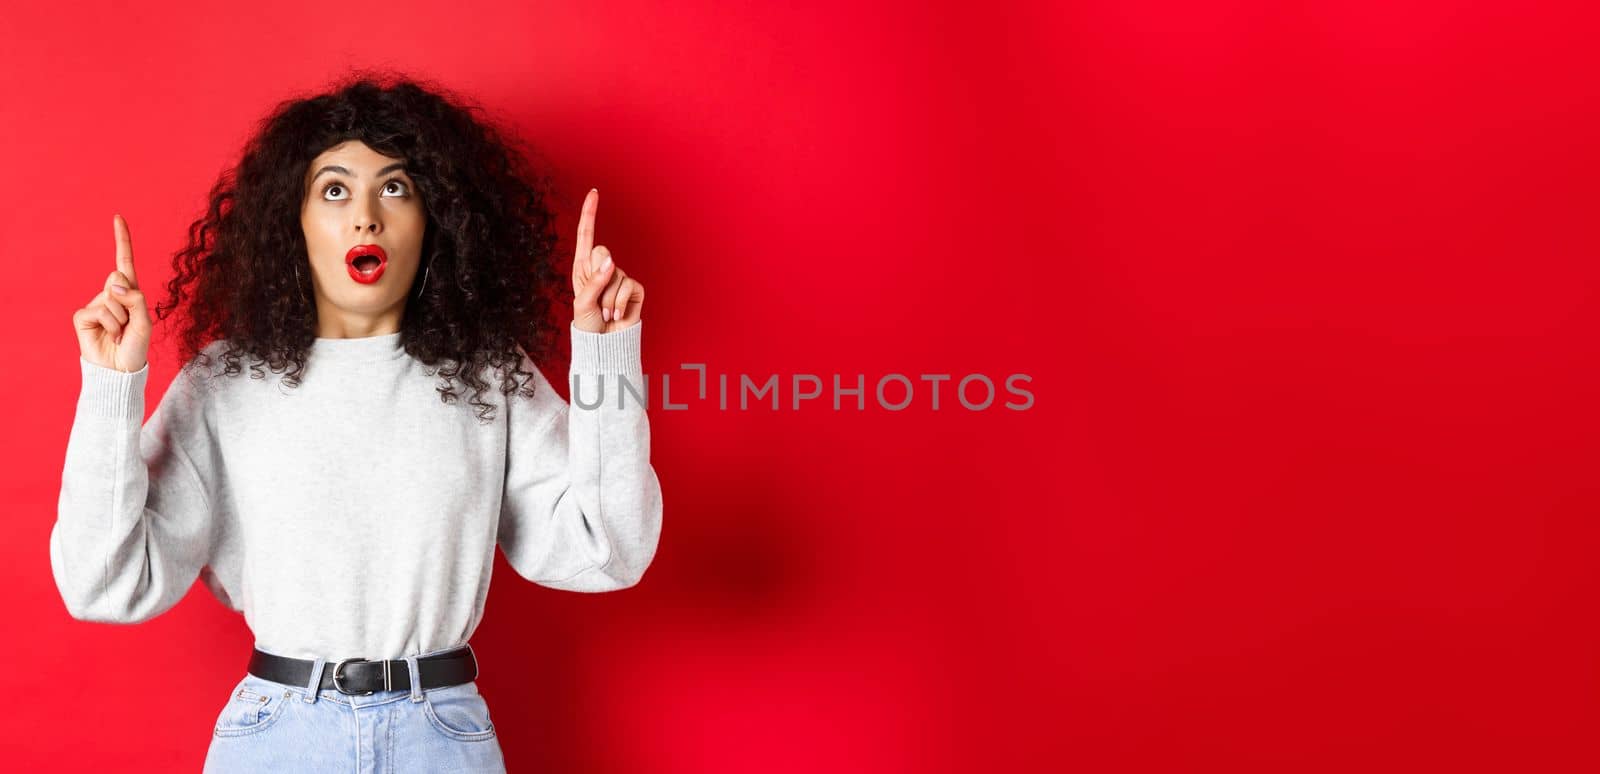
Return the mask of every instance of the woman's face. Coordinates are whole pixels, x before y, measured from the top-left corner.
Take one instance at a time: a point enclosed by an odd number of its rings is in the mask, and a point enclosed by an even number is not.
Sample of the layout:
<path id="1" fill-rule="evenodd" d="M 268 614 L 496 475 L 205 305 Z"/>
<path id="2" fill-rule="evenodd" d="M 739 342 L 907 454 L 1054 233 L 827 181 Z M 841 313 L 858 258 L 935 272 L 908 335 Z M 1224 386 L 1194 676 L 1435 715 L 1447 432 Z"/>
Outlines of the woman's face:
<path id="1" fill-rule="evenodd" d="M 410 289 L 418 271 L 426 222 L 425 209 L 402 159 L 381 155 L 360 142 L 351 140 L 323 151 L 308 167 L 301 219 L 316 298 L 318 337 L 363 337 L 398 331 Z M 376 245 L 382 253 L 363 257 L 352 248 Z"/>

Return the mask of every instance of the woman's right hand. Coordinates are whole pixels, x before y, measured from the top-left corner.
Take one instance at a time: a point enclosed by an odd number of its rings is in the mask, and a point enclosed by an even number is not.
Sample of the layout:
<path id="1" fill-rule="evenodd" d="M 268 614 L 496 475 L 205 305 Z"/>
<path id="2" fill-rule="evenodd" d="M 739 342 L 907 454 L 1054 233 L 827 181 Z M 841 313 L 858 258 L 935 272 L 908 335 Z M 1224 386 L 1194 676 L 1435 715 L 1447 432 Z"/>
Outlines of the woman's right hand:
<path id="1" fill-rule="evenodd" d="M 133 263 L 131 241 L 125 220 L 114 214 L 113 224 L 116 246 L 117 269 L 108 276 L 101 291 L 72 316 L 82 357 L 93 364 L 129 373 L 137 371 L 145 366 L 151 338 L 152 324 L 143 294 L 139 289 Z M 118 292 L 117 285 L 126 289 Z"/>

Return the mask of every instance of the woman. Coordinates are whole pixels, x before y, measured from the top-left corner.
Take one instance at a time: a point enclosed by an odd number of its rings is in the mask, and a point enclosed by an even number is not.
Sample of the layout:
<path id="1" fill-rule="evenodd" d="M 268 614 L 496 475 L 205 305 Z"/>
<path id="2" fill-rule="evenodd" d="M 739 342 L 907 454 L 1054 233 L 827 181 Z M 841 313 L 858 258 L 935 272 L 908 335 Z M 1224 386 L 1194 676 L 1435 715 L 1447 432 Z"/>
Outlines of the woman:
<path id="1" fill-rule="evenodd" d="M 283 103 L 262 123 L 238 164 L 213 187 L 207 213 L 191 227 L 158 319 L 182 309 L 182 369 L 142 427 L 152 323 L 136 273 L 127 224 L 115 215 L 116 266 L 97 295 L 73 315 L 83 377 L 50 545 L 54 578 L 72 617 L 89 621 L 141 623 L 173 607 L 198 576 L 222 603 L 243 614 L 256 640 L 248 667 L 218 716 L 206 771 L 500 771 L 504 765 L 467 642 L 481 620 L 497 544 L 522 578 L 557 589 L 598 593 L 636 585 L 657 550 L 662 514 L 661 488 L 651 465 L 640 356 L 642 285 L 613 264 L 607 248 L 592 244 L 599 192 L 591 189 L 582 206 L 572 272 L 570 406 L 534 366 L 554 349 L 549 315 L 560 288 L 545 197 L 528 179 L 522 155 L 457 100 L 415 82 L 361 77 L 323 95 Z"/>

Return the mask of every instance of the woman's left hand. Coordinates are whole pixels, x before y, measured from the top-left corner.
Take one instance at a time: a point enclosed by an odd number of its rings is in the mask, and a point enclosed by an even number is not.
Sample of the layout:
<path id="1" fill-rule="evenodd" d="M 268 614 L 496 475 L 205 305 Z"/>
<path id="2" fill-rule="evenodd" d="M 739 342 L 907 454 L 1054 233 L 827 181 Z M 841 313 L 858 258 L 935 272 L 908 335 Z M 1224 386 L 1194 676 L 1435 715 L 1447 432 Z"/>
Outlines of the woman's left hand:
<path id="1" fill-rule="evenodd" d="M 591 189 L 584 202 L 580 216 L 572 278 L 574 293 L 574 323 L 577 328 L 594 333 L 609 333 L 625 329 L 639 322 L 644 298 L 644 287 L 614 265 L 607 247 L 593 245 L 595 216 L 598 204 L 598 190 Z"/>

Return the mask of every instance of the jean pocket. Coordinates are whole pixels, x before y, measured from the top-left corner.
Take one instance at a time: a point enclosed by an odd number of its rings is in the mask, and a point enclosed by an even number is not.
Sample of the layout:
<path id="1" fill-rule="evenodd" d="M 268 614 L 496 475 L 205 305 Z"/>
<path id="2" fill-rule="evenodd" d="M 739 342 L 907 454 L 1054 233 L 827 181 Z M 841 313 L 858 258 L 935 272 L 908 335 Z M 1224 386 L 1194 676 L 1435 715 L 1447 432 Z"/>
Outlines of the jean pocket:
<path id="1" fill-rule="evenodd" d="M 493 739 L 496 733 L 491 720 L 487 703 L 478 691 L 474 682 L 423 691 L 424 705 L 423 710 L 430 723 L 435 729 L 448 738 L 460 741 L 481 741 Z"/>
<path id="2" fill-rule="evenodd" d="M 282 686 L 248 674 L 234 687 L 231 695 L 217 718 L 213 734 L 220 737 L 240 736 L 257 733 L 273 725 L 294 702 L 288 701 L 291 694 L 290 690 Z"/>

